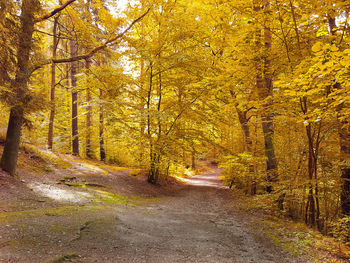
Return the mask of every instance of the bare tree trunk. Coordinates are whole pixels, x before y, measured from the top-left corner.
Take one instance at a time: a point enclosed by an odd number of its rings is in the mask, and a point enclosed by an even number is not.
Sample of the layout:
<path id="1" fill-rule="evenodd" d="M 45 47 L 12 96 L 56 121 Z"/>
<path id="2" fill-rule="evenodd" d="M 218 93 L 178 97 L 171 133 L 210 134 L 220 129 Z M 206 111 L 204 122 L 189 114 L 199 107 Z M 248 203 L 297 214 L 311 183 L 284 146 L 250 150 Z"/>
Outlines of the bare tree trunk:
<path id="1" fill-rule="evenodd" d="M 150 152 L 150 167 L 148 175 L 148 182 L 151 183 L 155 183 L 155 164 L 154 147 L 152 138 L 151 127 L 151 114 L 150 112 L 152 88 L 153 82 L 152 84 L 153 78 L 153 67 L 154 66 L 150 65 L 150 76 L 149 87 L 146 106 L 147 104 L 147 130 L 149 142 Z"/>
<path id="2" fill-rule="evenodd" d="M 321 142 L 320 137 L 322 121 L 321 123 L 315 124 L 308 123 L 306 127 L 306 133 L 308 141 L 308 192 L 307 203 L 305 213 L 305 223 L 311 226 L 317 225 L 318 229 L 321 230 L 320 219 L 319 191 L 318 186 L 318 180 L 317 171 L 318 169 L 317 164 L 320 142 Z M 305 116 L 308 113 L 307 98 L 303 97 L 300 101 L 301 109 Z M 306 121 L 308 120 L 306 117 Z M 311 128 L 314 127 L 314 129 Z"/>
<path id="3" fill-rule="evenodd" d="M 71 78 L 70 66 L 69 64 L 65 64 L 64 66 L 65 78 L 68 81 L 66 86 L 65 87 L 65 101 L 66 117 L 71 116 L 71 89 L 71 85 L 69 81 Z M 69 152 L 71 152 L 72 146 L 72 125 L 69 125 L 65 130 L 70 136 L 69 135 L 68 140 Z M 67 54 L 71 51 L 69 51 L 70 42 L 68 39 L 64 44 L 65 53 Z M 70 120 L 71 122 L 71 117 L 70 118 L 69 122 Z"/>
<path id="4" fill-rule="evenodd" d="M 328 22 L 329 26 L 328 24 L 329 34 L 332 36 L 334 36 L 338 28 L 337 29 L 336 20 L 334 14 L 334 10 L 329 10 L 331 11 L 328 15 L 327 13 Z"/>
<path id="5" fill-rule="evenodd" d="M 79 156 L 79 147 L 78 128 L 78 91 L 76 90 L 77 84 L 77 80 L 76 76 L 77 72 L 77 62 L 72 62 L 71 65 L 71 77 L 72 99 L 72 151 L 73 155 L 78 156 Z M 72 57 L 76 56 L 77 54 L 77 45 L 75 41 L 71 39 L 70 44 L 70 52 Z"/>
<path id="6" fill-rule="evenodd" d="M 21 133 L 21 129 L 23 122 L 23 109 L 19 107 L 13 107 L 10 112 L 10 116 L 7 131 L 5 145 L 1 161 L 1 168 L 5 171 L 9 172 L 12 175 L 14 175 L 16 170 L 17 161 L 20 142 Z"/>
<path id="7" fill-rule="evenodd" d="M 15 80 L 11 84 L 11 90 L 17 97 L 20 104 L 25 104 L 28 98 L 27 95 L 28 83 L 30 76 L 29 63 L 30 54 L 32 47 L 32 38 L 34 30 L 34 11 L 38 4 L 37 0 L 23 0 L 22 3 L 20 19 L 20 32 L 18 36 L 18 43 L 16 48 L 17 58 L 17 68 Z M 8 172 L 12 175 L 14 175 L 16 170 L 21 134 L 21 130 L 24 118 L 24 110 L 22 105 L 11 107 L 9 120 L 4 149 L 0 164 L 2 169 Z"/>
<path id="8" fill-rule="evenodd" d="M 350 151 L 350 132 L 348 120 L 340 117 L 342 117 L 342 110 L 345 104 L 340 104 L 337 110 L 338 114 L 339 131 L 340 145 L 341 161 L 345 161 L 349 161 Z M 341 183 L 342 181 L 341 190 L 341 204 L 342 214 L 346 215 L 350 215 L 350 169 L 349 165 L 341 165 Z M 332 36 L 334 36 L 338 28 L 337 27 L 335 18 L 333 14 L 328 14 L 329 34 Z M 340 89 L 341 85 L 337 82 L 334 86 L 335 89 Z M 343 163 L 349 163 L 345 162 Z"/>
<path id="9" fill-rule="evenodd" d="M 241 111 L 237 106 L 236 109 L 243 133 L 245 142 L 245 151 L 250 154 L 253 155 L 252 150 L 252 142 L 251 138 L 248 124 L 249 120 L 247 116 L 248 111 Z M 249 174 L 247 180 L 247 188 L 248 194 L 253 195 L 257 194 L 256 193 L 256 182 L 254 177 L 254 167 L 252 163 L 249 167 Z"/>
<path id="10" fill-rule="evenodd" d="M 251 138 L 248 124 L 249 120 L 247 117 L 247 111 L 243 111 L 238 108 L 238 105 L 235 106 L 237 113 L 238 117 L 242 130 L 244 137 L 244 141 L 245 151 L 249 153 L 252 153 L 252 142 Z"/>
<path id="11" fill-rule="evenodd" d="M 157 117 L 158 127 L 158 131 L 156 148 L 156 152 L 154 153 L 155 157 L 154 156 L 155 164 L 155 174 L 154 183 L 157 183 L 159 178 L 160 173 L 160 169 L 161 151 L 162 151 L 161 146 L 162 126 L 162 125 L 159 113 L 160 115 L 160 113 L 162 98 L 162 76 L 163 75 L 159 74 L 159 78 L 158 101 L 157 109 L 158 113 Z"/>
<path id="12" fill-rule="evenodd" d="M 193 170 L 196 169 L 196 159 L 195 150 L 193 147 L 193 151 L 191 153 L 191 167 Z"/>
<path id="13" fill-rule="evenodd" d="M 349 216 L 350 214 L 350 168 L 343 168 L 342 170 L 342 174 L 341 178 L 343 182 L 342 184 L 341 199 L 341 203 L 342 213 Z"/>
<path id="14" fill-rule="evenodd" d="M 51 63 L 51 82 L 50 101 L 51 107 L 49 119 L 48 143 L 48 149 L 51 150 L 53 149 L 53 131 L 54 127 L 55 111 L 55 98 L 56 72 L 56 67 L 55 63 Z M 59 17 L 55 17 L 54 19 L 53 32 L 53 39 L 52 54 L 52 58 L 55 59 L 56 58 L 58 42 L 57 34 L 58 18 Z"/>
<path id="15" fill-rule="evenodd" d="M 141 51 L 140 60 L 140 87 L 139 91 L 140 101 L 140 147 L 139 163 L 141 167 L 144 158 L 143 141 L 145 133 L 145 126 L 144 108 L 145 104 L 144 97 L 145 93 L 144 89 L 145 85 L 145 60 L 144 56 L 143 51 Z M 144 23 L 140 21 L 141 31 L 141 42 L 145 41 L 144 40 L 145 32 L 144 27 Z M 141 7 L 142 11 L 144 9 L 143 2 L 141 2 Z"/>
<path id="16" fill-rule="evenodd" d="M 92 101 L 90 89 L 89 87 L 86 87 L 86 102 L 87 106 L 86 121 L 86 157 L 88 158 L 92 158 L 91 138 L 91 133 L 92 120 L 91 122 L 92 116 L 92 112 L 91 99 Z M 86 70 L 88 71 L 90 67 L 91 61 L 92 60 L 88 59 L 86 61 Z"/>
<path id="17" fill-rule="evenodd" d="M 144 102 L 144 81 L 145 67 L 145 63 L 142 53 L 141 55 L 141 63 L 140 82 L 140 89 L 139 93 L 140 99 L 140 147 L 140 157 L 139 155 L 140 160 L 139 163 L 142 164 L 142 161 L 144 157 L 144 152 L 142 148 L 144 135 L 145 135 L 145 126 L 144 107 L 145 103 Z"/>
<path id="18" fill-rule="evenodd" d="M 309 123 L 306 127 L 307 134 L 308 140 L 308 172 L 309 186 L 307 202 L 306 218 L 306 222 L 305 223 L 311 226 L 315 226 L 315 207 L 314 192 L 313 185 L 312 181 L 313 181 L 314 166 L 314 162 L 313 155 L 314 155 L 313 150 L 313 140 L 312 135 L 311 126 Z"/>
<path id="19" fill-rule="evenodd" d="M 99 111 L 99 144 L 100 160 L 104 162 L 106 162 L 106 153 L 105 149 L 104 132 L 104 108 L 103 103 L 104 95 L 104 91 L 103 89 L 99 89 L 99 98 L 100 102 Z M 98 59 L 97 64 L 97 66 L 101 66 L 101 63 Z"/>
<path id="20" fill-rule="evenodd" d="M 264 59 L 263 68 L 262 70 L 260 61 L 257 62 L 257 71 L 256 84 L 260 100 L 262 101 L 263 112 L 261 113 L 263 134 L 264 134 L 266 165 L 265 167 L 267 175 L 266 180 L 269 182 L 274 182 L 278 180 L 277 167 L 277 161 L 275 155 L 274 145 L 273 141 L 274 131 L 273 123 L 274 117 L 272 110 L 273 102 L 272 98 L 273 94 L 273 88 L 271 64 L 270 54 L 271 50 L 271 43 L 272 39 L 271 32 L 269 25 L 269 21 L 266 21 L 266 24 L 264 28 Z M 258 27 L 256 31 L 256 47 L 259 52 L 261 49 L 261 29 Z M 262 9 L 258 1 L 255 1 L 254 6 L 254 10 L 258 12 Z M 269 11 L 269 1 L 264 1 L 264 11 Z M 270 193 L 273 189 L 271 184 L 265 190 Z"/>
<path id="21" fill-rule="evenodd" d="M 342 183 L 341 190 L 341 205 L 342 213 L 345 215 L 350 215 L 350 167 L 344 164 L 341 168 L 341 179 Z M 340 125 L 339 131 L 340 141 L 340 149 L 342 161 L 347 160 L 349 160 L 350 152 L 350 131 L 348 122 L 345 120 L 341 120 L 343 121 L 339 121 Z"/>
<path id="22" fill-rule="evenodd" d="M 106 155 L 104 141 L 104 109 L 102 104 L 100 105 L 99 120 L 99 135 L 100 153 L 100 160 L 104 162 L 106 161 Z M 100 89 L 100 104 L 103 98 L 103 91 L 104 90 Z"/>
<path id="23" fill-rule="evenodd" d="M 266 25 L 264 28 L 265 54 L 264 55 L 264 73 L 263 71 L 265 85 L 264 90 L 260 94 L 262 99 L 265 100 L 264 111 L 262 114 L 262 126 L 264 135 L 265 145 L 265 154 L 267 158 L 266 162 L 267 180 L 268 181 L 274 182 L 278 180 L 277 167 L 277 162 L 275 154 L 273 139 L 274 133 L 273 120 L 274 122 L 274 115 L 272 111 L 273 101 L 273 83 L 272 79 L 271 58 L 270 60 L 271 54 L 272 36 L 270 26 L 269 28 L 270 21 L 266 21 Z M 266 13 L 270 10 L 270 6 L 269 1 L 266 1 L 264 9 Z M 267 192 L 271 191 L 273 189 L 268 187 Z"/>

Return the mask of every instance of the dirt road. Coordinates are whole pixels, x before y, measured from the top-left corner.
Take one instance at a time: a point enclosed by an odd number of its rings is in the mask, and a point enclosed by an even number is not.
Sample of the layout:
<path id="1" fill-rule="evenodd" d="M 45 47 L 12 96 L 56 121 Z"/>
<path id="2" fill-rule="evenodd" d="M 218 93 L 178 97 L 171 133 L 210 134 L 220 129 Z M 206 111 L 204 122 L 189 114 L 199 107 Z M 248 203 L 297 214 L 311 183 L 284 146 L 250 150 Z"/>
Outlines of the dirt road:
<path id="1" fill-rule="evenodd" d="M 287 262 L 306 262 L 294 259 L 287 255 L 251 227 L 247 216 L 241 214 L 232 208 L 232 197 L 229 189 L 222 186 L 218 178 L 219 170 L 213 166 L 211 171 L 197 177 L 190 178 L 186 187 L 156 201 L 135 206 L 125 205 L 85 206 L 69 206 L 61 213 L 53 213 L 47 212 L 10 221 L 4 221 L 6 225 L 1 227 L 1 234 L 3 239 L 7 234 L 7 241 L 0 244 L 0 261 L 5 262 L 145 262 L 153 263 L 162 262 L 254 262 L 258 263 Z"/>

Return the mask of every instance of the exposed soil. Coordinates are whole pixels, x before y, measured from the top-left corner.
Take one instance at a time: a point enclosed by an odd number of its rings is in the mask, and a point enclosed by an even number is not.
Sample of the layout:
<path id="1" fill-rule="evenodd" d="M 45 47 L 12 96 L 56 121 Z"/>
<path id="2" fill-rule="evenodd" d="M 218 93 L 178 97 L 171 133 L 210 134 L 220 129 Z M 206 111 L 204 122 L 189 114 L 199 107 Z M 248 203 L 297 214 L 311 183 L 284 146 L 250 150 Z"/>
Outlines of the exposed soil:
<path id="1" fill-rule="evenodd" d="M 173 184 L 167 187 L 153 186 L 146 183 L 143 176 L 130 177 L 127 170 L 108 173 L 102 173 L 73 165 L 67 172 L 52 173 L 45 178 L 30 178 L 30 184 L 17 179 L 1 174 L 0 179 L 1 196 L 2 200 L 0 218 L 0 261 L 5 262 L 156 262 L 253 262 L 261 263 L 276 262 L 308 262 L 301 259 L 291 257 L 262 236 L 252 225 L 248 217 L 232 207 L 232 195 L 229 189 L 223 187 L 218 178 L 220 170 L 213 166 L 209 171 L 200 176 L 189 178 L 186 185 Z M 56 183 L 64 177 L 77 185 L 71 186 Z M 101 191 L 109 193 L 107 199 L 101 196 Z M 81 186 L 88 181 L 92 187 Z M 54 198 L 56 193 L 62 200 Z M 122 195 L 112 195 L 117 192 Z M 129 197 L 135 194 L 139 197 Z"/>

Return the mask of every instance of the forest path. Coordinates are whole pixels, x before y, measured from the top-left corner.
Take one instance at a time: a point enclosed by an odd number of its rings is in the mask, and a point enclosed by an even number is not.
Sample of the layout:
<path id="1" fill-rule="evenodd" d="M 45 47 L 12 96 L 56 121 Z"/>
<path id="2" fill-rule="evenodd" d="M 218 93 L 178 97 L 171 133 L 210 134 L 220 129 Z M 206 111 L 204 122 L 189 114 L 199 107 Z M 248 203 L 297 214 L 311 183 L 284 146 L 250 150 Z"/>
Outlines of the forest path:
<path id="1" fill-rule="evenodd" d="M 200 176 L 189 178 L 187 186 L 173 193 L 158 200 L 133 206 L 128 205 L 80 206 L 69 206 L 62 208 L 62 213 L 53 213 L 49 212 L 19 219 L 14 223 L 7 223 L 6 228 L 0 234 L 11 236 L 11 241 L 0 244 L 4 247 L 9 246 L 13 248 L 7 250 L 0 247 L 0 261 L 5 262 L 145 262 L 153 263 L 164 262 L 252 262 L 260 263 L 284 262 L 304 262 L 292 258 L 263 237 L 249 222 L 247 215 L 243 215 L 232 207 L 232 194 L 230 190 L 222 185 L 218 177 L 220 170 L 212 165 L 209 171 Z"/>

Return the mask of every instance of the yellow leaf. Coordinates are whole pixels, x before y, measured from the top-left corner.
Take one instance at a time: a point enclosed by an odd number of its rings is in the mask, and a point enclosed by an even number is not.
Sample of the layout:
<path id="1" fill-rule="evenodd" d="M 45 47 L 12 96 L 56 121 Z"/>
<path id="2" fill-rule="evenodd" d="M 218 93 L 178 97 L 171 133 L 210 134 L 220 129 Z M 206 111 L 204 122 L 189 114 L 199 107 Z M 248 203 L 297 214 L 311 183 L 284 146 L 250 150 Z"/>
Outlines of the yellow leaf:
<path id="1" fill-rule="evenodd" d="M 316 53 L 317 52 L 321 50 L 322 50 L 322 43 L 320 42 L 316 42 L 312 47 L 312 51 Z"/>
<path id="2" fill-rule="evenodd" d="M 340 49 L 334 45 L 333 44 L 330 48 L 331 51 L 334 52 L 338 51 Z"/>
<path id="3" fill-rule="evenodd" d="M 350 58 L 347 57 L 345 58 L 344 59 L 340 61 L 340 64 L 345 67 L 350 67 Z"/>
<path id="4" fill-rule="evenodd" d="M 333 65 L 333 61 L 329 61 L 325 63 L 325 66 L 328 67 L 332 67 Z"/>

